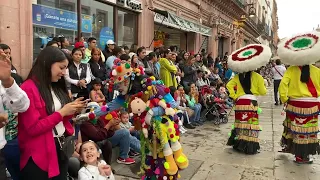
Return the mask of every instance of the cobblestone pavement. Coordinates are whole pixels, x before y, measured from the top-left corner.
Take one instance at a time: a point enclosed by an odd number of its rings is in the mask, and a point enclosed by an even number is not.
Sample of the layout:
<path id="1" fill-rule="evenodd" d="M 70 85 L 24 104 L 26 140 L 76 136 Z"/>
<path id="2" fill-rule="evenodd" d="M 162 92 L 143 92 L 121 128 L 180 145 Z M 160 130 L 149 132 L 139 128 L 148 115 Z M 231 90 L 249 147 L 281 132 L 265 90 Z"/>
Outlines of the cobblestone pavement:
<path id="1" fill-rule="evenodd" d="M 213 125 L 212 122 L 207 122 L 205 125 L 194 130 L 189 130 L 186 134 L 182 136 L 184 151 L 190 159 L 202 160 L 203 163 L 197 172 L 193 175 L 192 180 L 273 180 L 320 180 L 320 163 L 319 156 L 314 156 L 314 163 L 310 165 L 298 165 L 293 162 L 293 155 L 280 153 L 277 151 L 281 149 L 279 142 L 281 138 L 282 130 L 282 122 L 285 116 L 281 116 L 282 106 L 274 106 L 272 88 L 268 88 L 268 94 L 263 97 L 259 97 L 259 102 L 263 112 L 260 116 L 260 123 L 263 129 L 259 137 L 260 139 L 261 153 L 254 155 L 244 155 L 234 151 L 232 148 L 225 145 L 228 138 L 228 133 L 234 120 L 233 112 L 229 118 L 229 123 L 217 126 Z M 116 176 L 116 180 L 132 180 L 129 178 Z M 185 179 L 181 176 L 181 180 Z"/>

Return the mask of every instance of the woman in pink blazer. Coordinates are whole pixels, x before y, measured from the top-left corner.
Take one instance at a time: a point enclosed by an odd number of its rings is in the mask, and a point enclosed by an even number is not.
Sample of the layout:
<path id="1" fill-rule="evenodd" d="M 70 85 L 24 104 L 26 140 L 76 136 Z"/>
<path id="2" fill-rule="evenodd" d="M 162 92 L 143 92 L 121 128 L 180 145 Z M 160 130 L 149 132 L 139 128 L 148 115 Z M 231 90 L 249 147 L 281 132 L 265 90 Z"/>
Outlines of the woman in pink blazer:
<path id="1" fill-rule="evenodd" d="M 64 76 L 68 65 L 68 61 L 64 53 L 59 49 L 55 47 L 46 47 L 39 55 L 26 81 L 22 84 L 21 88 L 26 92 L 30 101 L 30 106 L 27 111 L 18 115 L 19 122 L 18 125 L 18 138 L 21 155 L 20 159 L 21 179 L 30 180 L 63 180 L 67 179 L 68 159 L 62 150 L 60 150 L 60 145 L 58 139 L 62 141 L 64 135 L 72 135 L 74 131 L 72 126 L 69 121 L 73 114 L 85 107 L 85 101 L 78 99 L 71 103 L 65 83 Z"/>

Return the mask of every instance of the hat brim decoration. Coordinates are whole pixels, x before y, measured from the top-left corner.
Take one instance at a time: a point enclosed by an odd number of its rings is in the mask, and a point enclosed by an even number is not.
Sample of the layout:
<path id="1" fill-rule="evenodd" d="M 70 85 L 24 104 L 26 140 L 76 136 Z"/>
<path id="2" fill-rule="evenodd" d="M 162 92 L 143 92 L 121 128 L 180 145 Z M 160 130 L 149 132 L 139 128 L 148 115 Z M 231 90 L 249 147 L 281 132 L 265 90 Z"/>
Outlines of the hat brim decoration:
<path id="1" fill-rule="evenodd" d="M 112 71 L 111 74 L 112 75 L 111 80 L 115 83 L 120 83 L 124 81 L 125 79 L 130 78 L 133 72 L 133 70 L 128 62 L 121 62 L 121 60 L 117 62 L 115 62 L 115 66 L 114 66 Z"/>
<path id="2" fill-rule="evenodd" d="M 228 67 L 234 71 L 240 73 L 251 71 L 253 71 L 267 64 L 271 58 L 272 54 L 270 47 L 260 44 L 251 44 L 233 52 L 228 58 Z"/>
<path id="3" fill-rule="evenodd" d="M 300 66 L 312 64 L 320 60 L 320 32 L 314 32 L 306 33 L 297 35 L 290 38 L 287 38 L 283 40 L 281 40 L 278 46 L 278 55 L 281 59 L 281 60 L 284 64 L 291 65 Z"/>

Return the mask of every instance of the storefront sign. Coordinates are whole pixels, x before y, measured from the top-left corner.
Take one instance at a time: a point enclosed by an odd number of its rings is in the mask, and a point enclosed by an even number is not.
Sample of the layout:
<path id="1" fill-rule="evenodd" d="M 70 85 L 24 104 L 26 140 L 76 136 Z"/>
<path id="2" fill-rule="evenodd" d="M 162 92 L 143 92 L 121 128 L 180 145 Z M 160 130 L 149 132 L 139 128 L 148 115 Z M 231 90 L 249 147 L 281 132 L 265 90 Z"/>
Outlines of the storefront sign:
<path id="1" fill-rule="evenodd" d="M 106 44 L 106 42 L 109 40 L 113 40 L 114 42 L 114 34 L 112 29 L 108 27 L 105 27 L 101 29 L 100 34 L 100 47 L 104 48 Z"/>
<path id="2" fill-rule="evenodd" d="M 58 28 L 67 29 L 77 31 L 77 14 L 73 12 L 63 10 L 34 4 L 32 6 L 33 23 L 36 24 L 41 25 L 52 26 Z M 92 17 L 87 15 L 82 15 L 82 32 L 91 33 L 92 31 Z"/>
<path id="3" fill-rule="evenodd" d="M 123 7 L 128 8 L 135 11 L 141 12 L 142 10 L 142 5 L 141 0 L 117 0 L 117 4 L 123 6 Z"/>
<path id="4" fill-rule="evenodd" d="M 186 31 L 188 31 L 202 34 L 207 36 L 211 36 L 211 28 L 183 19 L 173 14 L 169 13 L 168 14 L 168 18 L 156 13 L 154 19 L 154 21 L 158 23 L 162 23 L 165 25 L 169 26 Z"/>

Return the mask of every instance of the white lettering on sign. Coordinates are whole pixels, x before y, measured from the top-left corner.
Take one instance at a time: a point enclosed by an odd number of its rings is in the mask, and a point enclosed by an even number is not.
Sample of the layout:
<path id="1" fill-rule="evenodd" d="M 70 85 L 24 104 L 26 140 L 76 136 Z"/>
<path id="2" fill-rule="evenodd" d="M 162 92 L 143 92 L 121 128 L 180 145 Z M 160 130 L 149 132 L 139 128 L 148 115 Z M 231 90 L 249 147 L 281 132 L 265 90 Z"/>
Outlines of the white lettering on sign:
<path id="1" fill-rule="evenodd" d="M 142 6 L 141 2 L 140 2 L 136 0 L 117 0 L 117 4 L 118 4 L 125 7 L 129 8 L 135 11 L 142 11 Z"/>
<path id="2" fill-rule="evenodd" d="M 50 19 L 59 20 L 59 17 L 58 16 L 54 16 L 49 14 L 45 14 L 45 19 Z"/>
<path id="3" fill-rule="evenodd" d="M 125 0 L 127 1 L 126 4 L 127 6 L 132 8 L 134 10 L 142 10 L 142 6 L 141 3 L 134 2 L 131 0 Z"/>

